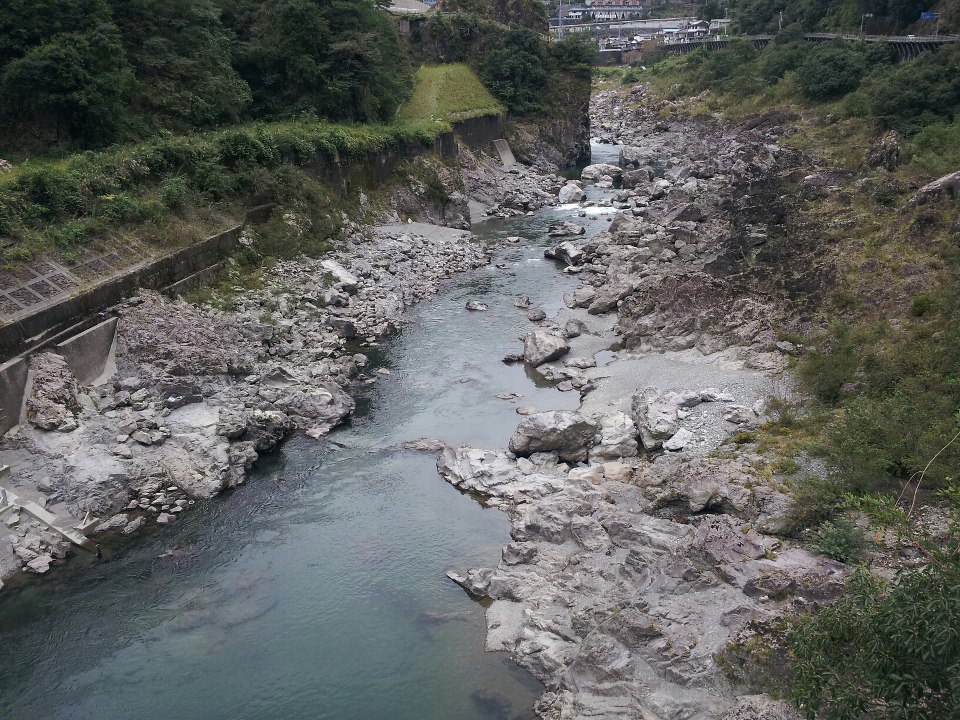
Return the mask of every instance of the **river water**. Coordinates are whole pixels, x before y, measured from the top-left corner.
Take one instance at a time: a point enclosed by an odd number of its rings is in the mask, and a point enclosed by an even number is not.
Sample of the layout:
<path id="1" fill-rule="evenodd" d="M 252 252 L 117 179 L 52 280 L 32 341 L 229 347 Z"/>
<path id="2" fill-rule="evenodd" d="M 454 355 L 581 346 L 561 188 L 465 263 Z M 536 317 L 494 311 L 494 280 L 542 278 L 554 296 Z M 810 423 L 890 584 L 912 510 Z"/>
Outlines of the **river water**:
<path id="1" fill-rule="evenodd" d="M 526 242 L 505 247 L 490 266 L 452 279 L 437 296 L 411 310 L 411 323 L 381 346 L 371 361 L 391 373 L 362 392 L 353 422 L 324 440 L 295 439 L 260 463 L 245 486 L 185 513 L 177 524 L 114 551 L 99 564 L 79 557 L 52 577 L 0 599 L 0 718 L 7 720 L 231 720 L 276 718 L 286 720 L 477 720 L 529 718 L 542 687 L 501 653 L 485 653 L 483 609 L 444 576 L 448 568 L 495 565 L 510 528 L 506 517 L 448 486 L 437 474 L 434 457 L 395 449 L 400 442 L 425 437 L 489 448 L 503 448 L 519 420 L 515 407 L 528 404 L 542 410 L 577 407 L 577 395 L 537 386 L 520 365 L 504 366 L 501 357 L 520 348 L 518 337 L 533 327 L 512 301 L 523 293 L 550 315 L 562 306 L 562 296 L 578 284 L 542 257 L 547 224 L 576 216 L 572 208 L 548 208 L 531 217 L 485 223 L 475 230 L 482 238 L 522 235 Z M 595 162 L 615 160 L 616 147 L 595 147 Z M 489 312 L 466 312 L 468 298 L 490 304 Z M 603 216 L 585 222 L 591 234 L 606 225 Z M 512 391 L 524 396 L 514 403 L 495 397 Z"/>

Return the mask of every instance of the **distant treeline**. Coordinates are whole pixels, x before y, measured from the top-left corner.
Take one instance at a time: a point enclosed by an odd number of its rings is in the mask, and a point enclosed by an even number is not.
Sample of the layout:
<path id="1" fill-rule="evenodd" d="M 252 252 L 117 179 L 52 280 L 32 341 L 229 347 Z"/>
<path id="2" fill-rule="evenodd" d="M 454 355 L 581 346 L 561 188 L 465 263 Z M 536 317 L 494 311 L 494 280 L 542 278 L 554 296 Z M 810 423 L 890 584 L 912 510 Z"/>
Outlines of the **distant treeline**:
<path id="1" fill-rule="evenodd" d="M 820 30 L 846 32 L 859 30 L 862 22 L 865 32 L 880 34 L 890 34 L 912 30 L 933 32 L 935 21 L 921 21 L 921 13 L 933 10 L 941 10 L 933 0 L 707 0 L 702 7 L 700 16 L 706 19 L 729 17 L 734 20 L 734 29 L 747 34 L 775 32 L 780 28 L 796 23 L 806 31 Z M 949 27 L 957 18 L 956 3 L 951 0 L 942 4 L 942 27 Z"/>
<path id="2" fill-rule="evenodd" d="M 5 0 L 0 19 L 0 147 L 18 147 L 55 142 L 96 146 L 119 140 L 145 137 L 162 130 L 182 132 L 244 120 L 313 115 L 331 120 L 378 121 L 390 118 L 412 89 L 412 72 L 393 19 L 373 0 Z"/>

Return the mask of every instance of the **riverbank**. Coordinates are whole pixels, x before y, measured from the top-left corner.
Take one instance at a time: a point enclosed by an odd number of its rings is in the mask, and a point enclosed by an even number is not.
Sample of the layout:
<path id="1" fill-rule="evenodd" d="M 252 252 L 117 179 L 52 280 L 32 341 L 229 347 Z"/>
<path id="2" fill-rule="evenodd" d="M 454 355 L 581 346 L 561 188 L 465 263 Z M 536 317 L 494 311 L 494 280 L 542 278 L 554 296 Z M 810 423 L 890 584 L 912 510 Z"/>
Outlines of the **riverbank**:
<path id="1" fill-rule="evenodd" d="M 619 143 L 618 162 L 592 165 L 559 192 L 562 200 L 582 203 L 584 215 L 597 206 L 581 188 L 604 188 L 615 214 L 607 229 L 582 242 L 569 226 L 570 238 L 549 252 L 562 272 L 581 278 L 581 287 L 565 297 L 567 306 L 526 337 L 521 358 L 538 378 L 581 392 L 577 411 L 541 412 L 529 407 L 506 448 L 445 447 L 437 469 L 451 483 L 509 514 L 512 538 L 496 568 L 470 568 L 449 574 L 473 596 L 487 598 L 487 649 L 504 650 L 548 688 L 536 709 L 543 718 L 796 718 L 792 708 L 743 684 L 729 665 L 728 649 L 751 639 L 755 629 L 837 598 L 852 567 L 812 553 L 789 536 L 795 507 L 790 478 L 750 443 L 755 430 L 782 409 L 776 403 L 793 393 L 783 371 L 799 349 L 783 335 L 807 328 L 817 296 L 795 300 L 800 290 L 826 283 L 825 261 L 797 265 L 813 245 L 795 245 L 781 223 L 785 189 L 810 174 L 809 160 L 779 142 L 779 123 L 724 128 L 705 119 L 668 118 L 619 93 L 599 93 L 594 100 L 594 128 Z"/>
<path id="2" fill-rule="evenodd" d="M 388 191 L 387 226 L 364 226 L 343 216 L 344 243 L 319 259 L 302 258 L 277 262 L 257 275 L 257 286 L 229 288 L 206 297 L 217 305 L 199 305 L 144 291 L 119 307 L 116 344 L 103 377 L 82 388 L 60 356 L 45 352 L 32 359 L 33 390 L 26 407 L 28 421 L 0 440 L 0 463 L 11 466 L 10 486 L 21 502 L 34 502 L 54 514 L 60 527 L 71 528 L 89 514 L 101 519 L 90 538 L 103 545 L 157 526 L 173 524 L 196 504 L 244 481 L 257 459 L 297 431 L 318 439 L 349 418 L 354 408 L 350 389 L 377 381 L 364 370 L 368 351 L 402 324 L 405 310 L 436 291 L 441 280 L 487 263 L 492 247 L 475 240 L 470 232 L 431 224 L 399 223 L 399 213 L 469 227 L 470 214 L 507 216 L 531 212 L 552 199 L 560 178 L 535 174 L 520 166 L 504 170 L 494 160 L 462 151 L 458 166 L 445 171 L 447 205 L 461 210 L 434 216 L 435 198 L 421 199 L 426 189 L 404 183 Z M 15 509 L 4 516 L 11 552 L 0 552 L 0 581 L 47 572 L 69 556 L 71 544 L 47 525 Z M 310 218 L 287 210 L 280 219 L 290 233 L 310 233 Z M 253 228 L 240 240 L 248 253 L 257 254 L 259 237 Z M 250 274 L 231 273 L 237 280 L 250 281 Z"/>

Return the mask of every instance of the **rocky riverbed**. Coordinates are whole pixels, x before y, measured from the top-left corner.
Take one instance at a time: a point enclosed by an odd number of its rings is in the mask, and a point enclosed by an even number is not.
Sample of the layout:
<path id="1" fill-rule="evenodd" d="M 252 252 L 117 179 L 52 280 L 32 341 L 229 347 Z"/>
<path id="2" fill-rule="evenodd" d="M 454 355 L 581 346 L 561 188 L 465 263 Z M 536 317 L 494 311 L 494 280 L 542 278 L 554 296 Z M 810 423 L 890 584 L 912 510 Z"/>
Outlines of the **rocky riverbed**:
<path id="1" fill-rule="evenodd" d="M 551 314 L 520 296 L 514 304 L 533 323 L 504 361 L 524 364 L 532 381 L 581 398 L 579 409 L 547 410 L 517 403 L 517 428 L 505 447 L 485 449 L 416 441 L 408 449 L 439 451 L 438 470 L 446 480 L 508 514 L 512 535 L 497 566 L 451 571 L 449 577 L 486 603 L 487 649 L 506 652 L 548 689 L 535 708 L 542 718 L 775 719 L 794 717 L 786 705 L 733 684 L 717 659 L 730 642 L 749 636 L 752 624 L 834 598 L 850 568 L 816 557 L 777 535 L 792 507 L 787 488 L 757 469 L 757 458 L 727 441 L 735 433 L 764 422 L 770 392 L 789 392 L 781 374 L 796 345 L 778 340 L 782 329 L 801 329 L 810 322 L 809 305 L 795 300 L 801 287 L 822 287 L 830 273 L 823 263 L 796 264 L 797 254 L 769 197 L 808 171 L 803 157 L 780 144 L 776 122 L 726 129 L 699 120 L 669 119 L 635 99 L 600 93 L 594 100 L 594 128 L 622 145 L 610 162 L 588 166 L 579 180 L 564 182 L 548 167 L 495 170 L 485 161 L 465 161 L 452 207 L 429 219 L 463 226 L 468 216 L 520 217 L 561 202 L 573 215 L 547 229 L 557 243 L 545 251 L 559 272 L 580 282 Z M 0 460 L 14 466 L 13 484 L 20 495 L 75 519 L 89 511 L 105 519 L 102 538 L 173 523 L 196 502 L 242 482 L 256 459 L 296 431 L 318 438 L 351 416 L 350 388 L 388 376 L 389 371 L 367 372 L 365 352 L 403 322 L 404 309 L 433 292 L 444 277 L 489 263 L 490 248 L 462 230 L 410 223 L 374 227 L 349 226 L 345 243 L 324 259 L 281 262 L 264 275 L 263 286 L 238 293 L 228 309 L 212 309 L 146 292 L 122 307 L 113 369 L 91 388 L 80 388 L 56 356 L 37 355 L 28 424 L 2 441 Z M 43 572 L 67 552 L 64 545 L 23 515 L 5 520 L 14 553 L 0 553 L 2 573 Z M 476 299 L 466 307 L 479 317 L 491 306 Z M 303 220 L 292 213 L 283 220 L 294 227 Z M 393 209 L 408 214 L 408 197 Z"/>
<path id="2" fill-rule="evenodd" d="M 512 536 L 496 568 L 471 568 L 449 574 L 473 596 L 487 599 L 487 649 L 506 651 L 548 687 L 536 710 L 544 718 L 794 719 L 790 706 L 737 685 L 723 670 L 722 657 L 729 644 L 751 637 L 754 626 L 836 598 L 851 568 L 812 554 L 780 536 L 793 502 L 786 486 L 760 471 L 760 458 L 730 442 L 732 434 L 766 421 L 767 398 L 791 392 L 782 371 L 798 346 L 779 340 L 778 330 L 807 323 L 803 304 L 790 301 L 790 282 L 769 282 L 786 258 L 775 205 L 767 208 L 767 223 L 749 223 L 736 211 L 763 189 L 805 172 L 804 157 L 777 143 L 782 128 L 776 122 L 725 129 L 704 121 L 663 118 L 658 108 L 636 107 L 640 88 L 629 98 L 602 92 L 594 98 L 594 129 L 610 142 L 622 143 L 617 163 L 593 164 L 559 190 L 560 203 L 580 203 L 585 222 L 597 222 L 584 188 L 607 188 L 615 214 L 607 228 L 582 242 L 582 228 L 571 221 L 550 231 L 564 241 L 546 251 L 561 271 L 581 277 L 582 285 L 565 298 L 567 308 L 524 337 L 522 348 L 504 360 L 526 363 L 542 380 L 581 394 L 579 410 L 540 412 L 527 407 L 507 448 L 445 447 L 439 455 L 438 470 L 449 482 L 509 514 Z M 789 277 L 807 283 L 823 270 L 814 265 Z"/>
<path id="3" fill-rule="evenodd" d="M 452 188 L 443 213 L 418 200 L 414 189 L 395 190 L 384 226 L 363 226 L 344 217 L 344 241 L 328 256 L 281 261 L 265 271 L 259 288 L 236 288 L 226 309 L 198 305 L 145 290 L 119 306 L 116 347 L 104 376 L 82 388 L 61 357 L 49 351 L 31 358 L 32 390 L 26 405 L 26 422 L 0 439 L 0 463 L 11 466 L 10 486 L 20 502 L 34 502 L 54 514 L 65 530 L 92 516 L 101 521 L 89 536 L 97 543 L 173 523 L 196 503 L 244 482 L 256 460 L 295 432 L 318 438 L 349 418 L 355 406 L 350 394 L 353 385 L 374 383 L 378 376 L 366 374 L 367 354 L 382 337 L 400 327 L 408 307 L 434 293 L 444 279 L 487 263 L 494 247 L 476 240 L 469 231 L 470 217 L 523 215 L 553 203 L 562 178 L 522 167 L 502 168 L 492 160 L 463 150 L 458 175 L 444 176 Z M 44 573 L 71 554 L 71 543 L 44 523 L 24 512 L 11 512 L 1 518 L 8 532 L 0 547 L 0 588 L 14 576 Z M 282 219 L 294 234 L 305 231 L 306 218 L 285 210 Z M 428 223 L 400 222 L 397 210 L 420 214 Z M 245 230 L 244 245 L 256 251 L 256 229 Z"/>

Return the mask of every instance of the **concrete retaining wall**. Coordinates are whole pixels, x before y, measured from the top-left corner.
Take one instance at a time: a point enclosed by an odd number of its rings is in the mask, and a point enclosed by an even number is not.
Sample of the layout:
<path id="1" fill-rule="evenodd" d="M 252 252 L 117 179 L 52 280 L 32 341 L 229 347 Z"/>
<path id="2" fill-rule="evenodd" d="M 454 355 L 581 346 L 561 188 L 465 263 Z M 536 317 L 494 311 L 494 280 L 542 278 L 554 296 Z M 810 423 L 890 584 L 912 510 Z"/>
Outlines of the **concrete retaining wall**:
<path id="1" fill-rule="evenodd" d="M 498 115 L 488 115 L 459 121 L 454 124 L 454 132 L 461 142 L 473 150 L 490 152 L 494 141 L 504 137 L 502 117 Z"/>
<path id="2" fill-rule="evenodd" d="M 0 327 L 0 359 L 7 358 L 43 345 L 54 336 L 74 323 L 118 303 L 139 288 L 161 289 L 200 270 L 215 264 L 238 247 L 242 224 L 193 245 L 157 259 L 134 266 L 122 275 L 115 276 L 98 285 L 82 290 L 55 304 L 41 309 L 17 322 Z"/>
<path id="3" fill-rule="evenodd" d="M 28 376 L 28 363 L 21 357 L 0 365 L 0 437 L 19 422 Z"/>
<path id="4" fill-rule="evenodd" d="M 55 346 L 56 352 L 62 355 L 76 378 L 81 385 L 88 385 L 102 375 L 106 367 L 116 333 L 118 318 L 113 317 Z"/>

